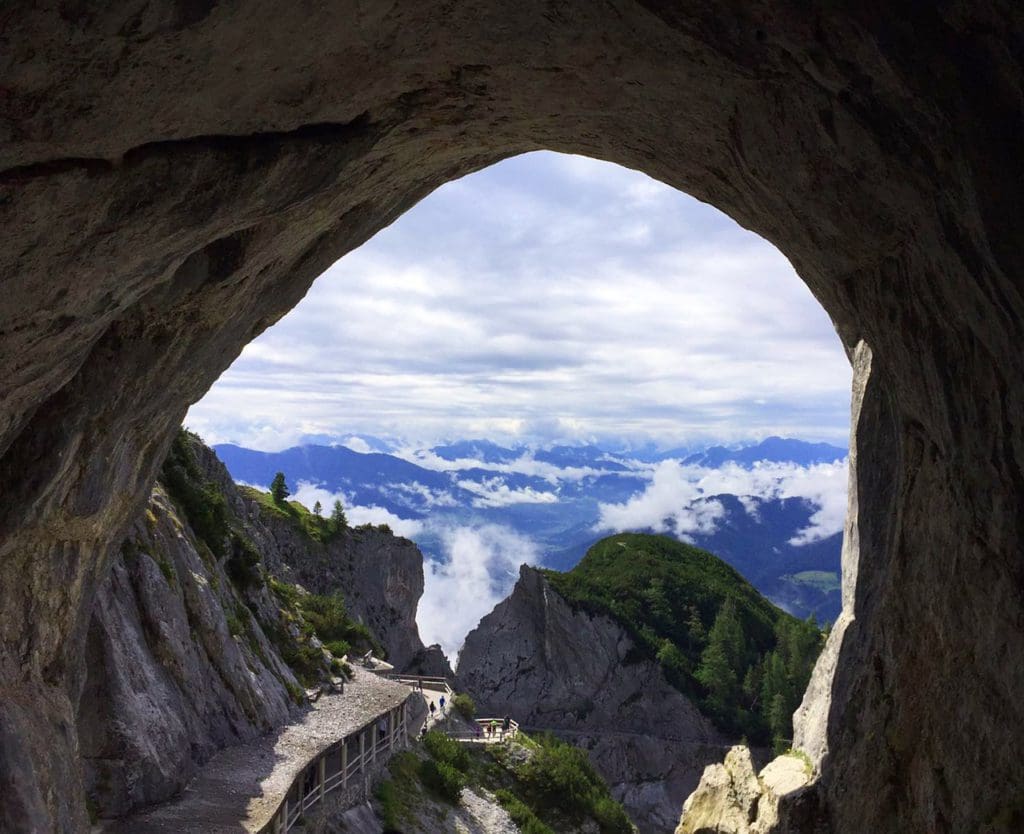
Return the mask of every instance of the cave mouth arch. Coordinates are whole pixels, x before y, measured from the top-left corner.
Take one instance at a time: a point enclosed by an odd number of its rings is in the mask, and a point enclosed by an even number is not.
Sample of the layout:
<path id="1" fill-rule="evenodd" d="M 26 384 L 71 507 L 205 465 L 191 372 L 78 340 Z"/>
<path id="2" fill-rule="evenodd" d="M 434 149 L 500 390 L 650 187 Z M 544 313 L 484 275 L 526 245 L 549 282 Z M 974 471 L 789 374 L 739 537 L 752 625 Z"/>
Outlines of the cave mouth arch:
<path id="1" fill-rule="evenodd" d="M 516 153 L 543 148 L 606 159 L 638 170 L 720 208 L 784 252 L 835 323 L 855 367 L 850 545 L 860 553 L 852 620 L 822 671 L 814 719 L 828 748 L 814 801 L 836 831 L 1011 830 L 1020 811 L 1009 799 L 1024 781 L 1024 760 L 1017 754 L 1024 717 L 1020 583 L 1024 490 L 1021 252 L 1021 68 L 1011 51 L 1024 35 L 1024 11 L 998 0 L 962 9 L 916 9 L 912 20 L 850 2 L 809 13 L 798 5 L 681 8 L 649 0 L 635 3 L 482 3 L 440 9 L 430 2 L 308 10 L 302 17 L 253 7 L 154 5 L 145 13 L 32 10 L 5 18 L 5 117 L 11 126 L 0 154 L 5 292 L 0 320 L 0 466 L 5 494 L 0 511 L 0 670 L 6 683 L 0 715 L 0 818 L 6 830 L 86 830 L 70 726 L 81 677 L 79 648 L 90 600 L 114 541 L 137 510 L 182 416 L 249 340 L 297 302 L 316 275 L 441 183 Z"/>

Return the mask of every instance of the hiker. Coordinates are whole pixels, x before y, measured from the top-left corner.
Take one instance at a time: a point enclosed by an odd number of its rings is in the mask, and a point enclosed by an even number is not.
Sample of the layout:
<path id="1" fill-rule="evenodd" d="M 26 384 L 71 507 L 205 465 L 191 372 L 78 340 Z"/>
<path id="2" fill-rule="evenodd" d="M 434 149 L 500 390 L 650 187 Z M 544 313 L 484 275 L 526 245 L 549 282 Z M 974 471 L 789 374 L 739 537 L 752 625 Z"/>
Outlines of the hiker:
<path id="1" fill-rule="evenodd" d="M 429 705 L 429 709 L 430 711 L 431 717 L 433 717 L 436 709 L 435 705 L 433 701 L 431 701 Z"/>
<path id="2" fill-rule="evenodd" d="M 445 703 L 446 703 L 444 694 L 442 695 L 439 700 L 440 709 L 442 714 L 444 713 L 445 707 Z"/>
<path id="3" fill-rule="evenodd" d="M 487 723 L 483 723 L 482 727 L 485 739 L 490 737 L 490 725 Z"/>
<path id="4" fill-rule="evenodd" d="M 387 736 L 387 722 L 386 718 L 382 716 L 378 722 L 378 728 L 380 740 L 384 740 Z"/>
<path id="5" fill-rule="evenodd" d="M 510 716 L 506 715 L 503 720 L 502 725 L 502 731 L 503 737 L 509 733 L 511 721 Z"/>
<path id="6" fill-rule="evenodd" d="M 491 719 L 490 725 L 491 733 L 492 737 L 496 737 L 498 733 L 498 729 L 499 725 L 497 719 Z"/>

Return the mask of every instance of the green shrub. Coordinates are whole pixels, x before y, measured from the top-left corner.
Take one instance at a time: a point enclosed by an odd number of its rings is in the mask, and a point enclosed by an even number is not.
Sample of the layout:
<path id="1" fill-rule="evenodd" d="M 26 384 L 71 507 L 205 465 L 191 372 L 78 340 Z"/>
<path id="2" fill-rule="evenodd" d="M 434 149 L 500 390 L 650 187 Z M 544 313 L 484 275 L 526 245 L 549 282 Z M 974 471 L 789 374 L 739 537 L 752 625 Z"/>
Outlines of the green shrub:
<path id="1" fill-rule="evenodd" d="M 589 810 L 590 815 L 599 825 L 602 834 L 630 834 L 633 830 L 632 824 L 622 805 L 609 796 L 595 796 Z"/>
<path id="2" fill-rule="evenodd" d="M 555 834 L 554 830 L 542 822 L 527 805 L 507 789 L 500 789 L 495 792 L 495 796 L 500 805 L 507 811 L 510 817 L 522 834 Z"/>
<path id="3" fill-rule="evenodd" d="M 333 640 L 331 641 L 324 641 L 324 645 L 337 659 L 348 655 L 351 651 L 351 646 L 347 640 Z"/>
<path id="4" fill-rule="evenodd" d="M 446 762 L 427 759 L 422 762 L 420 768 L 420 778 L 424 785 L 439 797 L 453 803 L 457 803 L 465 786 L 465 776 L 461 771 Z"/>
<path id="5" fill-rule="evenodd" d="M 429 754 L 437 761 L 464 772 L 470 768 L 470 759 L 468 751 L 457 741 L 440 732 L 432 731 L 424 736 L 423 743 Z"/>
<path id="6" fill-rule="evenodd" d="M 586 814 L 591 804 L 591 796 L 595 789 L 605 787 L 590 765 L 583 751 L 553 739 L 542 741 L 542 747 L 518 769 L 517 774 L 528 794 L 539 808 L 557 809 L 578 818 Z"/>
<path id="7" fill-rule="evenodd" d="M 228 515 L 226 500 L 213 483 L 207 482 L 190 448 L 192 440 L 186 430 L 180 429 L 176 436 L 161 471 L 161 479 L 171 497 L 185 516 L 191 528 L 217 559 L 224 557 L 225 544 L 229 531 Z"/>
<path id="8" fill-rule="evenodd" d="M 451 698 L 451 707 L 462 716 L 466 721 L 472 721 L 476 712 L 475 704 L 472 698 L 466 693 L 458 693 Z"/>

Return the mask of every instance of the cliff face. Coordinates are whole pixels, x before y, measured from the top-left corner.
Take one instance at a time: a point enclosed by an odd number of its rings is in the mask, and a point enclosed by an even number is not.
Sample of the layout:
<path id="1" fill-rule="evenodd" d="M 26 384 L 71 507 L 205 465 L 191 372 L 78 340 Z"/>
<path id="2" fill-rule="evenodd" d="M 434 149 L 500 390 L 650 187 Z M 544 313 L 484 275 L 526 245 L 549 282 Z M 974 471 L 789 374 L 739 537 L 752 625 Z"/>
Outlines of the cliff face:
<path id="1" fill-rule="evenodd" d="M 133 807 L 168 798 L 182 788 L 198 766 L 220 747 L 250 738 L 284 722 L 295 705 L 291 696 L 301 688 L 226 575 L 223 565 L 199 553 L 201 546 L 163 489 L 155 488 L 145 516 L 135 524 L 99 593 L 89 628 L 86 653 L 87 674 L 77 720 L 87 791 L 103 814 L 118 815 Z M 266 592 L 255 596 L 251 604 L 267 619 L 278 619 L 278 609 Z"/>
<path id="2" fill-rule="evenodd" d="M 631 638 L 613 620 L 574 609 L 554 590 L 540 572 L 524 565 L 512 594 L 495 608 L 466 639 L 457 668 L 459 686 L 473 695 L 481 715 L 510 715 L 526 727 L 550 729 L 588 750 L 594 764 L 644 832 L 671 831 L 677 823 L 682 803 L 698 782 L 705 765 L 721 759 L 725 740 L 694 705 L 666 681 L 658 665 L 640 657 Z"/>
<path id="3" fill-rule="evenodd" d="M 423 556 L 413 542 L 373 527 L 348 528 L 325 543 L 312 541 L 287 520 L 266 512 L 257 502 L 247 500 L 249 525 L 258 548 L 266 557 L 275 575 L 317 594 L 328 594 L 340 590 L 344 593 L 347 609 L 353 617 L 367 626 L 387 649 L 388 661 L 404 672 L 416 655 L 424 650 L 415 619 L 418 603 L 423 591 Z"/>
<path id="4" fill-rule="evenodd" d="M 249 739 L 285 722 L 302 697 L 302 686 L 282 657 L 282 642 L 303 640 L 297 623 L 264 581 L 240 583 L 229 567 L 229 558 L 217 558 L 161 484 L 156 485 L 144 515 L 133 526 L 98 594 L 88 631 L 85 682 L 76 718 L 86 791 L 96 812 L 115 817 L 133 808 L 168 798 L 183 788 L 197 767 L 222 747 Z M 235 532 L 252 544 L 261 564 L 253 569 L 322 594 L 342 592 L 350 613 L 363 620 L 401 666 L 431 653 L 420 642 L 414 616 L 423 584 L 422 557 L 412 543 L 379 530 L 348 531 L 328 546 L 317 545 L 284 520 L 275 519 L 237 489 L 212 451 L 190 437 L 187 450 L 201 476 L 223 500 Z M 307 655 L 327 673 L 327 660 L 310 640 Z"/>

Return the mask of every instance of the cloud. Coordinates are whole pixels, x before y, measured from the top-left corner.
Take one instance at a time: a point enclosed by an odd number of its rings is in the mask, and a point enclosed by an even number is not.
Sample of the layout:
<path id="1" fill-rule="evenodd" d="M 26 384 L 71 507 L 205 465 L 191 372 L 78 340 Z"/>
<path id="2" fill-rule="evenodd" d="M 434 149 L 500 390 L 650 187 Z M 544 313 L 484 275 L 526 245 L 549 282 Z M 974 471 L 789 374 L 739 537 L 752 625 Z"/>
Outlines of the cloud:
<path id="1" fill-rule="evenodd" d="M 460 481 L 456 484 L 461 488 L 478 496 L 473 501 L 473 506 L 479 508 L 491 508 L 507 506 L 515 504 L 526 504 L 557 503 L 559 499 L 557 495 L 551 492 L 538 491 L 530 487 L 512 489 L 499 478 L 492 478 L 477 482 L 466 480 Z"/>
<path id="2" fill-rule="evenodd" d="M 671 532 L 689 541 L 693 533 L 712 533 L 716 521 L 724 515 L 724 509 L 719 502 L 706 500 L 697 482 L 686 477 L 686 470 L 677 460 L 665 460 L 655 468 L 650 485 L 641 493 L 620 504 L 600 504 L 599 519 L 595 529 L 619 531 L 641 529 L 651 529 L 657 532 Z"/>
<path id="3" fill-rule="evenodd" d="M 352 527 L 363 524 L 388 525 L 396 535 L 412 539 L 424 530 L 423 522 L 419 520 L 402 518 L 385 508 L 373 505 L 368 507 L 354 504 L 349 496 L 342 492 L 332 492 L 318 485 L 304 481 L 300 481 L 290 499 L 298 501 L 311 510 L 318 500 L 322 505 L 324 514 L 329 514 L 335 500 L 340 500 L 344 506 L 347 520 Z"/>
<path id="4" fill-rule="evenodd" d="M 674 460 L 664 461 L 655 468 L 651 482 L 643 492 L 622 503 L 600 505 L 597 530 L 624 530 L 651 529 L 661 532 L 672 532 L 686 539 L 692 534 L 710 534 L 724 515 L 724 508 L 709 496 L 723 494 L 737 495 L 747 512 L 756 517 L 757 505 L 753 499 L 770 500 L 800 497 L 816 507 L 808 526 L 798 531 L 788 543 L 798 546 L 815 542 L 841 531 L 845 521 L 847 505 L 847 463 L 846 459 L 838 462 L 803 467 L 795 464 L 762 462 L 749 469 L 733 464 L 714 469 L 684 465 Z"/>
<path id="5" fill-rule="evenodd" d="M 250 345 L 189 415 L 188 423 L 212 441 L 236 441 L 260 449 L 281 449 L 306 436 L 390 435 L 424 443 L 444 437 L 486 437 L 531 442 L 625 436 L 685 443 L 778 434 L 842 441 L 847 437 L 850 369 L 830 321 L 782 254 L 717 211 L 641 174 L 595 160 L 541 152 L 517 157 L 442 187 L 319 278 L 301 304 Z"/>
<path id="6" fill-rule="evenodd" d="M 564 467 L 543 461 L 539 461 L 534 458 L 534 451 L 524 451 L 521 456 L 512 461 L 503 463 L 489 463 L 479 459 L 469 458 L 461 458 L 450 460 L 440 457 L 431 451 L 406 446 L 391 453 L 396 456 L 425 468 L 437 471 L 461 471 L 471 469 L 481 469 L 506 474 L 518 474 L 541 478 L 556 486 L 560 481 L 579 481 L 587 477 L 592 477 L 617 473 L 590 467 Z M 641 467 L 645 465 L 637 463 Z"/>
<path id="7" fill-rule="evenodd" d="M 424 644 L 440 643 L 448 658 L 455 658 L 467 635 L 513 588 L 520 564 L 536 564 L 540 560 L 536 544 L 528 538 L 500 525 L 447 527 L 439 531 L 445 560 L 425 562 L 425 590 L 418 609 L 417 622 Z"/>

